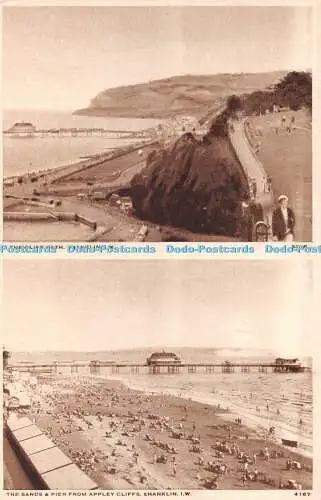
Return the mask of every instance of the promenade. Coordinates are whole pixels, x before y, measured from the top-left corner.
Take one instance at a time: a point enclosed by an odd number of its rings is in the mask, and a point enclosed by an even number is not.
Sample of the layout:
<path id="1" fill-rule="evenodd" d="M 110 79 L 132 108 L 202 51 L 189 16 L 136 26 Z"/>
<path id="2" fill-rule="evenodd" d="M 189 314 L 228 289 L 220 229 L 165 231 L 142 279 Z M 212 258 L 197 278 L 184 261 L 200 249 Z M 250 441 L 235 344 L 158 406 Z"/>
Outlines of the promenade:
<path id="1" fill-rule="evenodd" d="M 38 192 L 37 198 L 43 203 L 48 203 L 50 199 L 59 199 L 63 202 L 60 207 L 54 207 L 55 214 L 64 213 L 77 213 L 97 223 L 97 235 L 107 234 L 108 240 L 115 241 L 121 239 L 125 241 L 134 241 L 143 223 L 133 217 L 127 216 L 111 205 L 101 205 L 88 198 L 89 190 L 88 182 L 92 183 L 89 191 L 107 194 L 119 189 L 128 187 L 132 177 L 144 168 L 147 154 L 154 148 L 153 143 L 140 146 L 133 146 L 130 151 L 118 154 L 111 158 L 95 158 L 68 165 L 64 168 L 45 172 L 44 176 L 37 174 L 37 178 L 33 183 L 28 176 L 21 184 L 16 182 L 11 186 L 5 187 L 5 197 L 3 207 L 6 214 L 16 210 L 21 200 L 31 199 L 35 197 L 34 192 Z M 59 223 L 57 223 L 57 234 L 56 239 L 65 240 L 71 239 L 64 237 L 66 229 L 59 234 Z M 143 160 L 138 153 L 140 147 L 144 152 Z M 83 194 L 83 200 L 76 197 L 79 193 Z M 37 224 L 35 230 L 35 241 L 37 238 Z M 53 207 L 48 206 L 48 212 L 52 211 Z M 116 177 L 110 174 L 114 172 L 118 172 Z M 45 211 L 42 206 L 41 212 Z"/>
<path id="2" fill-rule="evenodd" d="M 229 138 L 236 154 L 243 168 L 248 180 L 250 192 L 250 197 L 257 205 L 261 205 L 263 209 L 264 219 L 268 229 L 268 239 L 272 240 L 271 229 L 272 223 L 273 197 L 273 191 L 268 187 L 267 180 L 267 175 L 262 164 L 256 156 L 253 151 L 246 135 L 245 128 L 245 120 L 234 120 L 230 122 L 229 133 Z"/>

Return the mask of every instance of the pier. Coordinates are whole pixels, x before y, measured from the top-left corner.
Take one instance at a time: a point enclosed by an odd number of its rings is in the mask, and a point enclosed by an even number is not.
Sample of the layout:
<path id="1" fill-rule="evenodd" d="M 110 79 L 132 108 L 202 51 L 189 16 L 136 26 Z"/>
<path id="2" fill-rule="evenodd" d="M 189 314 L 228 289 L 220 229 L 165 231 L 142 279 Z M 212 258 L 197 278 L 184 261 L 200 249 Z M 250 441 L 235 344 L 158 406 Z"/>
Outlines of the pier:
<path id="1" fill-rule="evenodd" d="M 152 138 L 152 134 L 150 130 L 129 131 L 117 130 L 110 130 L 102 128 L 58 128 L 56 129 L 43 129 L 21 130 L 10 129 L 3 131 L 4 137 L 19 138 L 51 138 L 74 137 L 101 137 L 113 139 L 141 139 Z"/>
<path id="2" fill-rule="evenodd" d="M 47 364 L 35 364 L 23 363 L 9 366 L 12 370 L 20 372 L 27 372 L 36 375 L 44 375 L 48 376 L 55 375 L 92 375 L 103 376 L 125 374 L 141 374 L 145 375 L 170 374 L 174 375 L 186 373 L 191 374 L 222 374 L 253 373 L 265 374 L 272 373 L 302 373 L 311 371 L 311 367 L 301 366 L 294 369 L 292 364 L 284 364 L 281 366 L 276 363 L 191 363 L 169 364 L 167 363 L 150 365 L 146 363 L 115 363 L 100 361 L 94 361 L 90 362 L 63 362 Z"/>

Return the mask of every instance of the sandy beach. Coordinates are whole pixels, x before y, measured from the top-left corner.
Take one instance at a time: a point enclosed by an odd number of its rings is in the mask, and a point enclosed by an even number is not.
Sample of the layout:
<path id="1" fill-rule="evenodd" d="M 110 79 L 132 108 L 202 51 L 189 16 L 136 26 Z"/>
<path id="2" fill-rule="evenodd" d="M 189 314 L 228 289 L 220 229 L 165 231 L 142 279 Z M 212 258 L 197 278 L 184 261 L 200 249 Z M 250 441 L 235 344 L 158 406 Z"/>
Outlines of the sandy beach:
<path id="1" fill-rule="evenodd" d="M 312 489 L 312 460 L 280 445 L 273 438 L 267 439 L 242 423 L 230 419 L 222 406 L 216 407 L 164 394 L 150 394 L 130 389 L 118 381 L 87 377 L 55 379 L 50 385 L 40 384 L 30 392 L 33 401 L 31 415 L 39 427 L 103 489 L 276 489 L 284 487 L 292 479 L 304 489 Z M 299 469 L 295 466 L 289 466 L 289 461 L 299 462 Z"/>

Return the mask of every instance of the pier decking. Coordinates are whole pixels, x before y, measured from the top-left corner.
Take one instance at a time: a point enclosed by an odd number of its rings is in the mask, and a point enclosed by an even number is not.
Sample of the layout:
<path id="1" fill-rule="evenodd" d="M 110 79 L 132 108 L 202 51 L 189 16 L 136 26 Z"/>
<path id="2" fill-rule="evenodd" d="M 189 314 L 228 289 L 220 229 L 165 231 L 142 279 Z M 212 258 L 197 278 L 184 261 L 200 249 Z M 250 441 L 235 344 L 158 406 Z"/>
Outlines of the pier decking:
<path id="1" fill-rule="evenodd" d="M 306 366 L 293 367 L 291 363 L 281 365 L 274 363 L 197 363 L 164 364 L 150 365 L 146 363 L 113 363 L 101 361 L 93 362 L 64 362 L 48 364 L 23 364 L 11 365 L 12 370 L 24 372 L 52 375 L 56 374 L 73 375 L 100 375 L 129 374 L 166 374 L 195 373 L 210 374 L 221 373 L 228 374 L 257 372 L 262 374 L 267 373 L 301 373 L 311 371 L 311 368 Z"/>
<path id="2" fill-rule="evenodd" d="M 37 129 L 30 131 L 18 131 L 9 129 L 2 132 L 5 137 L 35 138 L 56 137 L 102 137 L 116 139 L 136 139 L 151 138 L 151 131 L 147 130 L 131 131 L 115 130 L 111 130 L 100 128 L 59 128 L 55 129 Z"/>

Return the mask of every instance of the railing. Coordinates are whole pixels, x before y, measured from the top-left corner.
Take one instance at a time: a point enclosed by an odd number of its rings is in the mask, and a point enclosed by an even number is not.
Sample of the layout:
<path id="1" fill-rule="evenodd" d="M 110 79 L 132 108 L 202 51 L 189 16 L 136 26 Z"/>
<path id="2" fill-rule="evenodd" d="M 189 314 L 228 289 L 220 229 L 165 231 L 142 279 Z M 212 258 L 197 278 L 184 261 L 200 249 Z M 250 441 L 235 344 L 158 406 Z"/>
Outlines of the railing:
<path id="1" fill-rule="evenodd" d="M 15 137 L 46 137 L 50 136 L 54 137 L 75 136 L 107 136 L 113 138 L 139 138 L 143 139 L 145 138 L 149 138 L 153 135 L 149 132 L 143 131 L 135 131 L 111 130 L 100 128 L 61 128 L 59 129 L 52 129 L 24 130 L 4 130 L 3 133 L 4 136 Z"/>
<path id="2" fill-rule="evenodd" d="M 51 368 L 53 372 L 61 368 L 69 368 L 74 370 L 76 367 L 80 368 L 89 369 L 94 371 L 100 368 L 109 368 L 113 371 L 118 371 L 122 368 L 129 368 L 132 370 L 139 370 L 139 368 L 175 368 L 175 372 L 181 368 L 186 368 L 189 373 L 195 373 L 200 368 L 204 368 L 208 374 L 215 371 L 215 369 L 223 369 L 227 371 L 231 371 L 236 368 L 242 372 L 246 373 L 253 368 L 258 368 L 258 370 L 263 372 L 269 368 L 281 371 L 279 368 L 291 370 L 295 369 L 306 371 L 312 370 L 309 367 L 300 365 L 294 365 L 291 363 L 285 363 L 281 365 L 277 363 L 262 363 L 258 362 L 248 363 L 179 363 L 157 363 L 153 364 L 141 363 L 113 363 L 101 362 L 97 361 L 93 366 L 89 363 L 68 363 L 36 364 L 32 365 L 28 364 L 10 365 L 11 370 L 22 371 L 31 371 L 39 369 Z"/>

